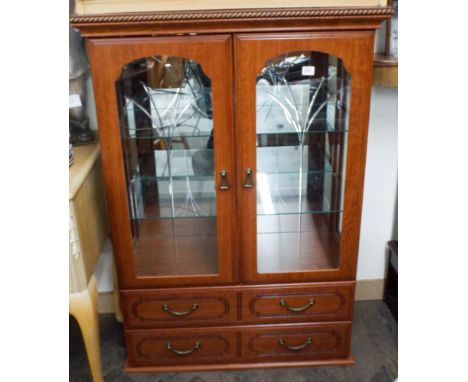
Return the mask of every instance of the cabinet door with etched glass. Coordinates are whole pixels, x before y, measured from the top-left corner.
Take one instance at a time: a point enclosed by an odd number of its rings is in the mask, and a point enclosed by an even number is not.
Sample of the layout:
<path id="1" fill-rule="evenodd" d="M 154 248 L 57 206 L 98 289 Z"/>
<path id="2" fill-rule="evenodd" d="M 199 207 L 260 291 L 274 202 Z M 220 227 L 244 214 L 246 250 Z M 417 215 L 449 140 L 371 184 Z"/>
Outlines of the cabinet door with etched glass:
<path id="1" fill-rule="evenodd" d="M 249 87 L 254 95 L 251 109 L 255 108 L 255 118 L 249 116 L 244 119 L 245 124 L 254 125 L 242 131 L 255 140 L 253 145 L 244 145 L 242 190 L 244 203 L 249 206 L 241 221 L 251 230 L 255 226 L 255 239 L 245 230 L 243 236 L 252 242 L 244 246 L 244 255 L 250 257 L 247 261 L 255 271 L 247 273 L 247 277 L 256 280 L 280 280 L 285 277 L 295 280 L 313 280 L 316 275 L 330 273 L 335 277 L 342 272 L 342 241 L 344 228 L 344 205 L 346 189 L 348 140 L 353 77 L 341 58 L 337 55 L 311 49 L 296 50 L 292 47 L 278 54 L 265 58 L 265 54 L 256 53 L 252 62 L 261 63 L 256 69 L 255 79 L 251 69 L 249 80 L 255 82 L 255 88 Z"/>
<path id="2" fill-rule="evenodd" d="M 116 66 L 122 55 L 133 58 L 120 65 L 119 75 L 113 83 L 118 113 L 118 134 L 121 147 L 126 203 L 112 209 L 122 216 L 115 223 L 116 229 L 125 239 L 121 248 L 118 235 L 114 233 L 114 241 L 117 245 L 117 254 L 128 285 L 137 286 L 193 284 L 211 282 L 231 282 L 234 274 L 233 263 L 234 246 L 232 238 L 235 223 L 234 216 L 233 165 L 233 145 L 230 83 L 231 73 L 230 64 L 221 66 L 230 50 L 230 37 L 222 36 L 209 39 L 198 38 L 148 39 L 131 43 L 124 47 L 110 45 L 109 50 L 115 49 L 114 61 L 109 61 L 110 66 Z M 117 194 L 117 190 L 108 190 L 112 198 Z M 213 56 L 209 61 L 208 51 Z"/>
<path id="3" fill-rule="evenodd" d="M 339 268 L 339 244 L 342 227 L 342 202 L 344 178 L 344 162 L 346 147 L 349 101 L 350 77 L 343 67 L 341 60 L 326 54 L 307 51 L 287 53 L 269 60 L 256 79 L 256 117 L 257 151 L 256 156 L 257 230 L 257 266 L 260 273 L 293 272 Z"/>

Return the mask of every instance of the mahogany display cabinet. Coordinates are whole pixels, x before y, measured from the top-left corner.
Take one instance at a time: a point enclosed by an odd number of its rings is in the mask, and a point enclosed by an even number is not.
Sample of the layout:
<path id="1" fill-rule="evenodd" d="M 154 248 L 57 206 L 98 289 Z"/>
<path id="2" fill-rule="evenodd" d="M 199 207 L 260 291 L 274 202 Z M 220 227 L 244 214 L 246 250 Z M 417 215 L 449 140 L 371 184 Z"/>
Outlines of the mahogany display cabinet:
<path id="1" fill-rule="evenodd" d="M 371 87 L 375 28 L 391 14 L 391 7 L 365 7 L 349 8 L 275 8 L 195 11 L 187 10 L 126 13 L 74 14 L 70 20 L 86 39 L 92 72 L 113 245 L 117 267 L 127 349 L 127 371 L 168 371 L 353 364 L 350 345 Z"/>

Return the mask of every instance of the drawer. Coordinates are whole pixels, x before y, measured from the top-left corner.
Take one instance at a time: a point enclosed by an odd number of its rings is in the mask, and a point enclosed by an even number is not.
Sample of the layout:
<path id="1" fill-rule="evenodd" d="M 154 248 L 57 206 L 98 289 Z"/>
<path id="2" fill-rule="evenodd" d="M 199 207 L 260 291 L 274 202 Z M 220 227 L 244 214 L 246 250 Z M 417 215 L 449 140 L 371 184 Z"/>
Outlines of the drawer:
<path id="1" fill-rule="evenodd" d="M 157 330 L 131 331 L 126 332 L 127 343 L 128 363 L 129 367 L 140 367 L 191 364 L 216 363 L 220 361 L 224 362 L 228 362 L 237 358 L 237 335 L 235 330 L 214 330 L 198 328 L 199 329 Z"/>
<path id="2" fill-rule="evenodd" d="M 172 290 L 166 291 L 122 291 L 122 306 L 125 322 L 127 328 L 144 328 L 180 326 L 186 324 L 187 326 L 214 325 L 232 323 L 237 320 L 237 296 L 236 292 L 230 291 L 221 291 L 205 292 L 201 291 L 191 292 L 184 292 Z"/>
<path id="3" fill-rule="evenodd" d="M 241 351 L 243 360 L 248 361 L 272 361 L 303 360 L 347 358 L 349 355 L 349 351 L 351 332 L 351 323 L 327 323 L 325 324 L 313 324 L 265 328 L 266 327 L 254 327 L 243 329 L 241 337 Z"/>
<path id="4" fill-rule="evenodd" d="M 253 288 L 242 292 L 242 320 L 246 323 L 302 322 L 309 321 L 346 321 L 352 319 L 352 313 L 354 297 L 354 282 L 337 284 L 323 283 L 314 286 L 284 286 L 277 288 Z"/>

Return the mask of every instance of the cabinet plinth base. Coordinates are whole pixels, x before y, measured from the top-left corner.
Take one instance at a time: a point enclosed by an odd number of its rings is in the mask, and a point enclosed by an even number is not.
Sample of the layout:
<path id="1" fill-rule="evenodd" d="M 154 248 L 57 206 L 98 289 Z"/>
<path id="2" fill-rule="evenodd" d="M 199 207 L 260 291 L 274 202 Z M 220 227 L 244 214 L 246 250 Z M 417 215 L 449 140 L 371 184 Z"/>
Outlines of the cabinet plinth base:
<path id="1" fill-rule="evenodd" d="M 350 366 L 356 363 L 352 354 L 347 358 L 322 360 L 292 361 L 270 362 L 249 362 L 227 363 L 223 364 L 219 363 L 215 364 L 193 365 L 155 366 L 147 367 L 134 367 L 128 366 L 128 360 L 126 363 L 124 369 L 124 373 L 139 373 L 162 372 L 201 371 L 219 371 L 240 370 L 255 369 L 278 368 L 297 367 L 342 366 Z"/>

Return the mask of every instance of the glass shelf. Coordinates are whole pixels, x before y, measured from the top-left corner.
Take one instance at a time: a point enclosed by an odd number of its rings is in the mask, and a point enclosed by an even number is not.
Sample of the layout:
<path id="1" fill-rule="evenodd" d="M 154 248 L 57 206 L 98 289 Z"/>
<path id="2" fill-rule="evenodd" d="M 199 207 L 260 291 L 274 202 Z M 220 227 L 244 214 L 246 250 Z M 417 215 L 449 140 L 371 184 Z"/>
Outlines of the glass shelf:
<path id="1" fill-rule="evenodd" d="M 217 217 L 214 214 L 210 215 L 177 216 L 173 217 L 170 213 L 165 216 L 144 216 L 132 217 L 131 220 L 140 222 L 147 221 L 168 221 L 172 220 L 177 221 L 190 221 L 197 222 L 201 219 L 205 218 L 210 219 L 214 219 Z M 290 216 L 297 219 L 298 216 L 311 216 L 332 215 L 337 214 L 343 212 L 340 210 L 323 210 L 321 211 L 307 211 L 299 213 L 293 212 L 282 212 L 271 214 L 266 214 L 258 213 L 257 216 L 262 217 L 277 217 Z M 170 207 L 167 206 L 169 210 Z M 283 232 L 285 232 L 283 228 Z"/>
<path id="2" fill-rule="evenodd" d="M 134 177 L 130 183 L 132 202 L 133 219 L 140 220 L 169 219 L 183 219 L 216 216 L 216 189 L 214 180 L 208 176 L 194 176 L 190 177 L 157 178 L 147 177 Z M 331 207 L 331 186 L 333 182 L 340 184 L 337 176 L 332 172 L 311 172 L 308 176 L 318 176 L 320 181 L 324 183 L 324 189 L 315 190 L 313 184 L 308 186 L 306 174 L 302 174 L 303 183 L 301 188 L 302 194 L 296 193 L 301 175 L 297 173 L 257 173 L 256 179 L 257 199 L 257 215 L 321 214 L 338 213 L 340 209 Z M 158 194 L 154 204 L 143 203 L 143 190 Z"/>
<path id="3" fill-rule="evenodd" d="M 130 183 L 133 183 L 143 181 L 167 181 L 171 179 L 174 181 L 189 180 L 190 182 L 195 181 L 209 181 L 214 183 L 213 179 L 213 175 L 176 175 L 171 177 L 167 176 L 140 176 L 136 174 L 131 178 Z"/>
<path id="4" fill-rule="evenodd" d="M 211 132 L 205 132 L 195 133 L 189 132 L 185 133 L 181 132 L 173 133 L 169 136 L 164 136 L 159 134 L 158 130 L 150 128 L 146 129 L 128 130 L 126 136 L 122 138 L 125 140 L 152 140 L 154 141 L 160 139 L 169 141 L 170 139 L 177 140 L 186 139 L 190 145 L 191 141 L 196 142 L 197 139 L 206 143 L 209 138 L 212 138 Z M 257 133 L 257 139 L 262 139 L 262 137 L 284 136 L 282 135 L 291 136 L 300 136 L 292 127 L 265 128 L 264 131 Z M 326 129 L 310 130 L 302 134 L 306 136 L 317 134 L 334 134 L 345 133 L 349 131 L 345 129 L 334 129 L 330 126 Z"/>
<path id="5" fill-rule="evenodd" d="M 196 133 L 189 133 L 191 132 L 184 133 L 180 133 L 166 137 L 168 136 L 159 135 L 158 131 L 154 129 L 149 128 L 147 129 L 143 129 L 128 131 L 129 134 L 122 139 L 135 140 L 148 140 L 167 139 L 165 140 L 174 139 L 183 139 L 181 138 L 190 139 L 202 139 L 206 140 L 211 137 L 210 132 Z"/>
<path id="6" fill-rule="evenodd" d="M 153 145 L 146 147 L 143 165 L 141 160 L 137 162 L 138 152 L 135 142 L 130 143 L 126 141 L 125 148 L 131 159 L 132 156 L 135 163 L 128 171 L 128 181 L 135 177 L 142 177 L 156 179 L 181 178 L 199 176 L 204 177 L 211 176 L 213 180 L 214 172 L 214 153 L 212 149 L 191 149 L 187 150 L 182 147 L 179 149 L 173 147 L 171 150 L 154 150 Z M 152 166 L 144 166 L 146 162 L 150 162 Z"/>
<path id="7" fill-rule="evenodd" d="M 170 126 L 165 127 L 161 128 L 157 128 L 147 127 L 135 129 L 124 129 L 122 132 L 122 138 L 147 139 L 152 139 L 163 138 L 167 139 L 172 138 L 209 138 L 212 134 L 212 130 L 208 127 L 203 129 L 199 126 L 195 127 L 192 125 L 181 125 L 176 127 Z"/>
<path id="8" fill-rule="evenodd" d="M 306 136 L 314 134 L 325 134 L 329 133 L 332 134 L 345 133 L 350 130 L 344 129 L 332 129 L 329 125 L 327 129 L 322 128 L 315 130 L 310 130 L 306 132 L 298 134 L 292 127 L 275 127 L 262 130 L 259 132 L 257 132 L 257 137 L 265 136 L 286 135 L 295 135 L 300 136 L 301 134 Z"/>
<path id="9" fill-rule="evenodd" d="M 173 180 L 206 181 L 211 181 L 214 188 L 214 165 L 213 156 L 214 154 L 212 149 L 201 149 L 185 150 L 181 148 L 180 150 L 174 149 L 169 151 L 163 150 L 156 150 L 150 155 L 154 155 L 155 160 L 155 164 L 153 172 L 147 175 L 142 174 L 137 167 L 129 182 L 134 182 L 135 179 L 146 180 L 168 180 L 172 178 Z M 271 175 L 278 174 L 299 174 L 301 159 L 302 154 L 302 160 L 303 176 L 306 178 L 315 174 L 326 173 L 336 174 L 329 160 L 323 155 L 314 165 L 310 164 L 308 159 L 310 154 L 306 151 L 301 152 L 301 149 L 297 146 L 274 146 L 272 147 L 257 147 L 257 174 L 267 174 Z"/>
<path id="10" fill-rule="evenodd" d="M 133 178 L 130 184 L 131 193 L 132 219 L 144 220 L 145 219 L 178 219 L 204 217 L 212 217 L 216 216 L 216 194 L 215 183 L 213 178 L 202 177 L 202 179 L 190 179 L 186 177 L 172 178 L 156 178 L 145 177 L 141 178 Z M 144 194 L 149 194 L 154 195 L 153 202 L 145 201 Z"/>
<path id="11" fill-rule="evenodd" d="M 302 124 L 294 123 L 286 118 L 282 118 L 278 116 L 277 118 L 264 120 L 257 118 L 257 135 L 270 134 L 291 134 L 289 133 L 302 134 L 346 132 L 348 128 L 344 117 L 339 118 L 334 116 L 330 117 L 316 117 L 310 126 L 306 123 Z"/>
<path id="12" fill-rule="evenodd" d="M 327 154 L 321 149 L 315 149 L 306 145 L 304 149 L 297 145 L 293 146 L 265 146 L 261 147 L 257 146 L 257 172 L 272 173 L 295 173 L 299 172 L 301 168 L 304 173 L 324 172 L 335 172 Z M 315 162 L 309 161 L 309 157 L 319 157 Z"/>
<path id="13" fill-rule="evenodd" d="M 202 181 L 209 181 L 214 184 L 213 174 L 209 175 L 175 175 L 171 177 L 167 176 L 142 176 L 135 174 L 130 180 L 131 184 L 136 182 L 145 181 L 168 181 L 171 179 L 174 181 L 187 181 L 191 182 Z M 287 175 L 296 177 L 299 173 L 292 171 L 285 171 L 283 172 L 279 171 L 265 172 L 257 171 L 257 175 L 270 177 L 277 176 L 285 176 Z M 310 175 L 325 174 L 330 174 L 334 177 L 338 176 L 332 170 L 328 168 L 324 170 L 313 170 L 304 172 L 304 176 Z"/>
<path id="14" fill-rule="evenodd" d="M 331 213 L 340 212 L 340 208 L 332 206 L 333 189 L 340 186 L 340 182 L 337 176 L 332 172 L 311 172 L 267 173 L 257 172 L 256 177 L 257 201 L 257 215 L 305 214 L 326 213 Z"/>

